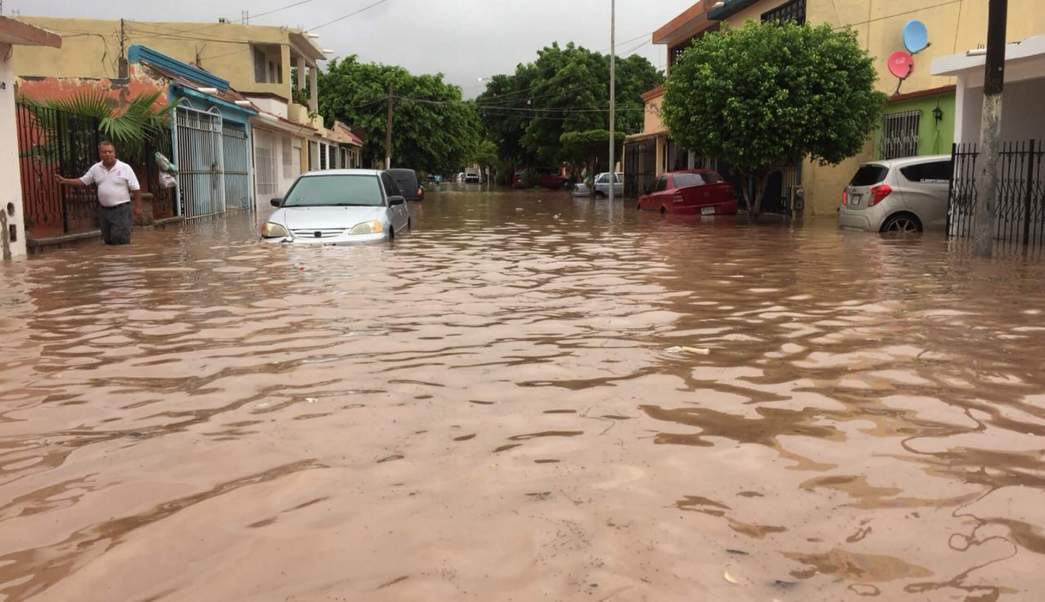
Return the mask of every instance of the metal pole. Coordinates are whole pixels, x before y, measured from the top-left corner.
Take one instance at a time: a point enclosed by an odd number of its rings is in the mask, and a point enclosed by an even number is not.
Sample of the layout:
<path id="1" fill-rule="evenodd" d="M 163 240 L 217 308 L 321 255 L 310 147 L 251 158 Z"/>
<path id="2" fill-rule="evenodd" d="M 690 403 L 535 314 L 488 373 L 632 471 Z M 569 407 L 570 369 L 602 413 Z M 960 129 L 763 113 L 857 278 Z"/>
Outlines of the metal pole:
<path id="1" fill-rule="evenodd" d="M 1006 47 L 1007 0 L 990 0 L 989 10 L 983 111 L 982 109 L 980 156 L 977 168 L 977 200 L 975 212 L 974 251 L 977 256 L 988 257 L 992 256 L 996 224 L 997 201 L 996 197 L 998 180 L 997 167 L 999 158 Z"/>
<path id="2" fill-rule="evenodd" d="M 608 197 L 610 205 L 610 211 L 612 212 L 615 199 L 616 172 L 615 167 L 616 157 L 615 140 L 616 126 L 615 119 L 616 97 L 615 40 L 615 8 L 616 0 L 611 0 L 611 34 L 610 81 L 610 100 L 609 133 L 610 142 L 609 159 L 610 184 Z"/>
<path id="3" fill-rule="evenodd" d="M 392 165 L 392 137 L 393 119 L 394 85 L 390 84 L 389 89 L 386 128 L 386 154 L 385 169 L 391 169 Z"/>

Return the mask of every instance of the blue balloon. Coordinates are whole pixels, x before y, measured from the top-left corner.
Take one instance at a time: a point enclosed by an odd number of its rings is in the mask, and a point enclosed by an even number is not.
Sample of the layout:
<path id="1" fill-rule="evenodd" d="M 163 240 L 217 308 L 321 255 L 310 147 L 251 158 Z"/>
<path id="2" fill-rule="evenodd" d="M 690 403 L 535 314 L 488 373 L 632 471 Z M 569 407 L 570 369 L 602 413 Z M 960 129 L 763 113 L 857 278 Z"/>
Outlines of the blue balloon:
<path id="1" fill-rule="evenodd" d="M 911 53 L 915 54 L 925 50 L 929 45 L 928 31 L 926 26 L 923 22 L 916 20 L 912 20 L 905 26 L 903 34 L 905 48 Z"/>

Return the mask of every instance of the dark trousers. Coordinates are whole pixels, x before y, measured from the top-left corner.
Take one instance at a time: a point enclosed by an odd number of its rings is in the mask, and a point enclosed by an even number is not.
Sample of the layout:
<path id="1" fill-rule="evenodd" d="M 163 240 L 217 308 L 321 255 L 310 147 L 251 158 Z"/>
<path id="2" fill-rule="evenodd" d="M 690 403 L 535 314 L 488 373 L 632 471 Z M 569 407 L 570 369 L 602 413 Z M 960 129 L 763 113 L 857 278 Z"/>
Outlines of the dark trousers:
<path id="1" fill-rule="evenodd" d="M 125 245 L 131 243 L 132 218 L 131 203 L 127 202 L 113 207 L 99 207 L 99 223 L 104 243 L 111 245 Z"/>

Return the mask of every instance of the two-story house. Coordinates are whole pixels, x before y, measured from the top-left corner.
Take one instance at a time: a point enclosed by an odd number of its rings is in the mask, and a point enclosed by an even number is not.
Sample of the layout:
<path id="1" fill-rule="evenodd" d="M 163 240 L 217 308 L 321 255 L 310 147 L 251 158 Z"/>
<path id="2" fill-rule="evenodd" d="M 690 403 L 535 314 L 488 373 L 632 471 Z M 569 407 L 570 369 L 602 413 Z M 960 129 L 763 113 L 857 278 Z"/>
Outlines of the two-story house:
<path id="1" fill-rule="evenodd" d="M 750 20 L 827 24 L 838 29 L 852 29 L 875 63 L 879 73 L 878 89 L 890 96 L 881 125 L 870 137 L 862 153 L 836 166 L 822 166 L 807 161 L 782 174 L 780 206 L 786 206 L 792 190 L 800 186 L 805 190 L 805 216 L 835 216 L 842 191 L 862 161 L 916 155 L 948 154 L 954 141 L 956 108 L 954 79 L 943 74 L 934 75 L 930 67 L 935 59 L 983 46 L 986 42 L 987 1 L 891 0 L 727 0 L 714 2 L 704 1 L 698 3 L 654 34 L 654 42 L 666 45 L 670 65 L 688 45 L 689 41 L 718 27 L 739 26 Z M 914 56 L 914 68 L 909 77 L 901 82 L 889 72 L 887 61 L 891 54 L 905 49 L 903 34 L 906 26 L 917 19 L 928 29 L 929 46 Z M 1045 29 L 1045 11 L 1041 11 L 1040 0 L 1009 0 L 1009 39 L 1019 41 Z M 649 119 L 651 128 L 641 136 L 658 135 L 663 141 L 657 145 L 655 172 L 694 164 L 700 160 L 670 146 L 670 135 L 656 119 Z M 655 90 L 648 93 L 647 112 L 656 115 L 660 102 Z M 636 149 L 629 149 L 637 159 L 644 155 Z M 768 199 L 767 207 L 773 207 L 773 199 Z"/>
<path id="2" fill-rule="evenodd" d="M 45 49 L 17 56 L 14 67 L 16 74 L 23 78 L 84 79 L 119 79 L 127 77 L 127 52 L 131 47 L 144 47 L 185 64 L 195 66 L 224 80 L 230 88 L 249 100 L 259 110 L 251 121 L 254 197 L 259 205 L 266 206 L 268 198 L 284 194 L 297 176 L 304 171 L 339 167 L 341 137 L 326 129 L 318 114 L 318 63 L 327 57 L 312 34 L 292 28 L 228 23 L 143 22 L 124 20 L 104 20 L 22 17 L 23 21 L 62 35 L 62 49 Z"/>

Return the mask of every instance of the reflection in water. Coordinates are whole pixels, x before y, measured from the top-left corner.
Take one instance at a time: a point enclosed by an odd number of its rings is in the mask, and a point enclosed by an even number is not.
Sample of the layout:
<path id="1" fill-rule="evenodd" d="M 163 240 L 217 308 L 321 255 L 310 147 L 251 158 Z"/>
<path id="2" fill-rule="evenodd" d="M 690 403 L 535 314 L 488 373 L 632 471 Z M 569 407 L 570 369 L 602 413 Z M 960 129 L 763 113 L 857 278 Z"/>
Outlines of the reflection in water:
<path id="1" fill-rule="evenodd" d="M 978 263 L 933 237 L 909 240 L 837 232 L 828 225 L 752 227 L 734 219 L 667 219 L 560 193 L 439 192 L 413 208 L 415 231 L 392 245 L 299 249 L 258 244 L 252 217 L 240 216 L 143 233 L 129 249 L 87 245 L 0 267 L 0 339 L 0 596 L 8 600 L 99 599 L 313 599 L 631 599 L 840 600 L 1032 600 L 1045 598 L 1045 370 L 1045 265 L 1015 261 Z"/>

